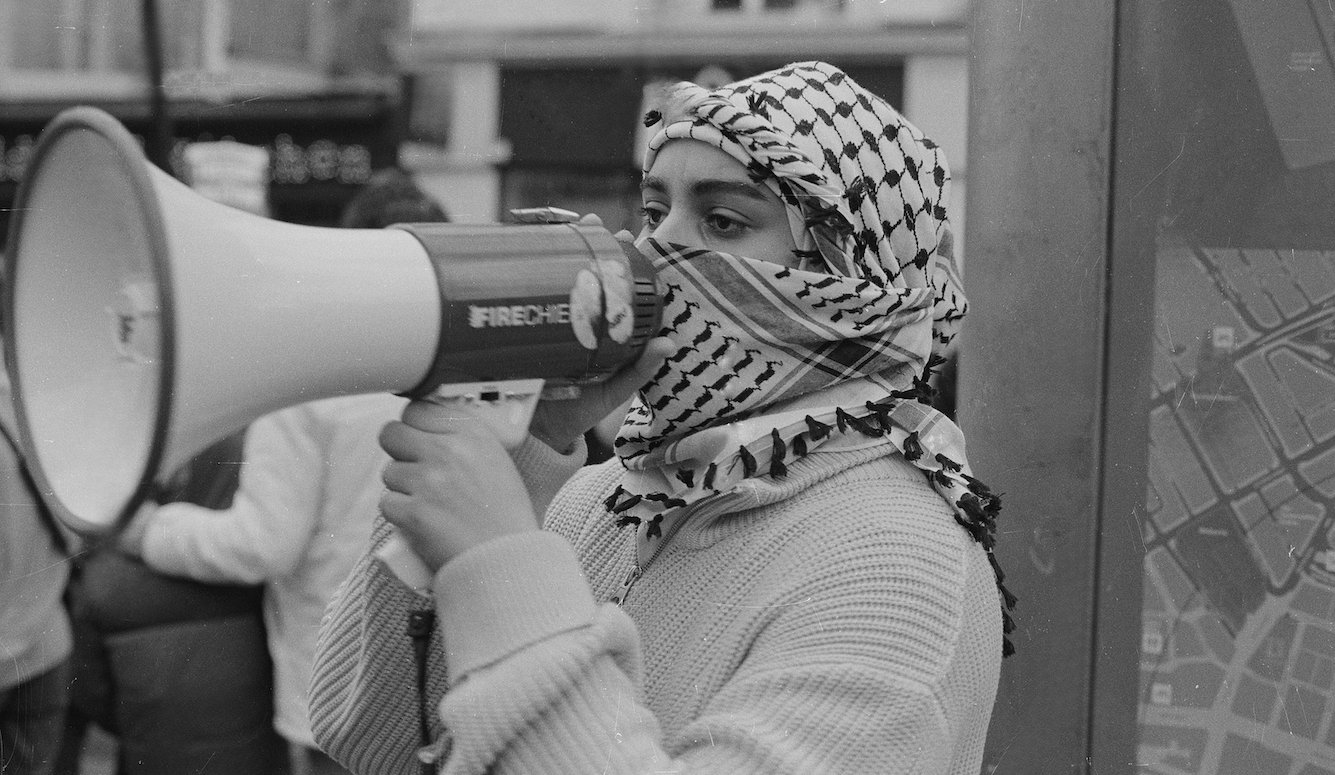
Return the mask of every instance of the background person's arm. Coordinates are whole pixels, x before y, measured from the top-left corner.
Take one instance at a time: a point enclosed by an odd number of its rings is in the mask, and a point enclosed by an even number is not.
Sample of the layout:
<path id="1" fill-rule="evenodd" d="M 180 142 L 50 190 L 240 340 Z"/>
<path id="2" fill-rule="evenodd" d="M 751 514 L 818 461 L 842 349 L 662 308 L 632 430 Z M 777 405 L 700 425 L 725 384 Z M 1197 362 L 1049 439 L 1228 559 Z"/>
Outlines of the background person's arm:
<path id="1" fill-rule="evenodd" d="M 309 411 L 300 405 L 257 419 L 247 432 L 241 478 L 230 509 L 212 510 L 186 503 L 166 503 L 142 518 L 140 552 L 147 565 L 160 572 L 212 583 L 260 583 L 293 570 L 300 561 L 317 521 L 326 467 L 317 428 Z"/>

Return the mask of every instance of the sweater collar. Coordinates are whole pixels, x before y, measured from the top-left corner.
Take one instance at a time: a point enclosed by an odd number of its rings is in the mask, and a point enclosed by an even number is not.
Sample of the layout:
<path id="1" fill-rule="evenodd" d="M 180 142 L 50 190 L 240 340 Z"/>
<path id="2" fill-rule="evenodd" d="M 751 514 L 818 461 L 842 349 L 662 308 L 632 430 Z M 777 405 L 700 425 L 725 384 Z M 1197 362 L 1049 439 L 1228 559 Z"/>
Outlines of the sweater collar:
<path id="1" fill-rule="evenodd" d="M 729 492 L 694 504 L 665 516 L 651 535 L 649 522 L 637 525 L 636 546 L 638 564 L 643 568 L 689 520 L 694 530 L 706 530 L 728 515 L 775 504 L 793 497 L 813 486 L 855 466 L 898 453 L 893 445 L 884 440 L 865 440 L 860 445 L 851 438 L 846 446 L 836 445 L 812 453 L 792 463 L 784 478 L 760 477 L 745 480 Z"/>

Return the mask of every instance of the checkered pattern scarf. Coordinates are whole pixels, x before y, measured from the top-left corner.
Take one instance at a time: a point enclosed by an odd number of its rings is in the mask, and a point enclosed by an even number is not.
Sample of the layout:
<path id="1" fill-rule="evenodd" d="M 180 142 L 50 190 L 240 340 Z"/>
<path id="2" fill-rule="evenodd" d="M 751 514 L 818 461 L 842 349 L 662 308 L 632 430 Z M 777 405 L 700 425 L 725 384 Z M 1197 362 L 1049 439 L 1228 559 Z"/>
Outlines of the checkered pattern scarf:
<path id="1" fill-rule="evenodd" d="M 784 477 L 792 460 L 824 450 L 888 442 L 918 467 L 956 511 L 956 518 L 986 550 L 996 573 L 1008 633 L 1013 627 L 1008 611 L 1015 605 L 992 551 L 1000 500 L 970 473 L 959 427 L 930 406 L 930 381 L 966 310 L 946 215 L 949 175 L 942 152 L 890 106 L 829 64 L 814 62 L 792 65 L 712 91 L 685 82 L 672 88 L 645 124 L 662 126 L 649 143 L 644 167 L 647 172 L 664 143 L 684 139 L 703 141 L 728 153 L 786 203 L 801 268 L 647 240 L 640 247 L 654 264 L 664 290 L 664 330 L 680 347 L 641 391 L 616 441 L 616 452 L 627 470 L 620 486 L 605 503 L 621 524 L 638 526 L 641 556 L 652 554 L 683 517 L 725 510 L 738 486 L 749 477 Z"/>

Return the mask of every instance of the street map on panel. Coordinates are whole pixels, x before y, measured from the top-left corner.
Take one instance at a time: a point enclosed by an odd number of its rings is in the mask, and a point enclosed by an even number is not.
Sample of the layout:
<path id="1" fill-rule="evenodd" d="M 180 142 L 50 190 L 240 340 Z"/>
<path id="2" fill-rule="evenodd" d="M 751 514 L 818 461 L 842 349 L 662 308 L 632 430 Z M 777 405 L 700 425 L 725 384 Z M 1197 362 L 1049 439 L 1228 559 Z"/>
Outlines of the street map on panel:
<path id="1" fill-rule="evenodd" d="M 1276 250 L 1177 244 L 1161 245 L 1157 261 L 1149 487 L 1143 533 L 1145 548 L 1140 708 L 1140 772 L 1161 775 L 1335 775 L 1335 252 Z"/>

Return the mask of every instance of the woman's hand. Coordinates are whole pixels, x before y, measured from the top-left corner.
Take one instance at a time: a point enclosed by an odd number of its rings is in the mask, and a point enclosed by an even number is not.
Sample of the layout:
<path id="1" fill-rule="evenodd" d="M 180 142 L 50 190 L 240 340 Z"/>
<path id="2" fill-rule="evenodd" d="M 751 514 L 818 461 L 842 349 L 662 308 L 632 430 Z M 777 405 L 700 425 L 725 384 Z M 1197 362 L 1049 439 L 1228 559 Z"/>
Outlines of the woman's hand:
<path id="1" fill-rule="evenodd" d="M 401 419 L 383 427 L 379 442 L 392 459 L 381 475 L 387 490 L 380 500 L 381 511 L 433 573 L 455 556 L 489 539 L 540 528 L 527 491 L 507 451 L 486 422 L 469 414 L 466 406 L 443 406 L 424 400 L 407 405 Z"/>
<path id="2" fill-rule="evenodd" d="M 657 337 L 649 341 L 637 361 L 602 383 L 582 386 L 579 398 L 539 401 L 529 430 L 533 436 L 559 452 L 567 452 L 577 438 L 613 412 L 620 410 L 630 397 L 656 373 L 666 358 L 679 349 L 668 337 Z"/>
<path id="3" fill-rule="evenodd" d="M 604 382 L 581 387 L 579 398 L 546 400 L 538 403 L 529 431 L 536 438 L 559 452 L 567 452 L 577 438 L 624 405 L 632 395 L 654 375 L 666 359 L 678 349 L 670 338 L 658 337 L 649 341 L 638 359 Z M 577 223 L 602 227 L 601 219 L 595 215 L 585 215 Z M 614 235 L 620 241 L 632 243 L 634 236 L 624 231 Z"/>
<path id="4" fill-rule="evenodd" d="M 601 420 L 617 411 L 652 377 L 668 356 L 677 351 L 677 345 L 664 335 L 648 340 L 637 360 L 601 383 L 579 387 L 579 398 L 546 400 L 538 403 L 528 430 L 537 440 L 559 452 L 567 452 L 577 439 Z M 602 219 L 596 215 L 585 215 L 577 223 L 602 226 Z M 634 243 L 635 237 L 629 231 L 615 232 L 615 238 L 629 244 Z"/>

